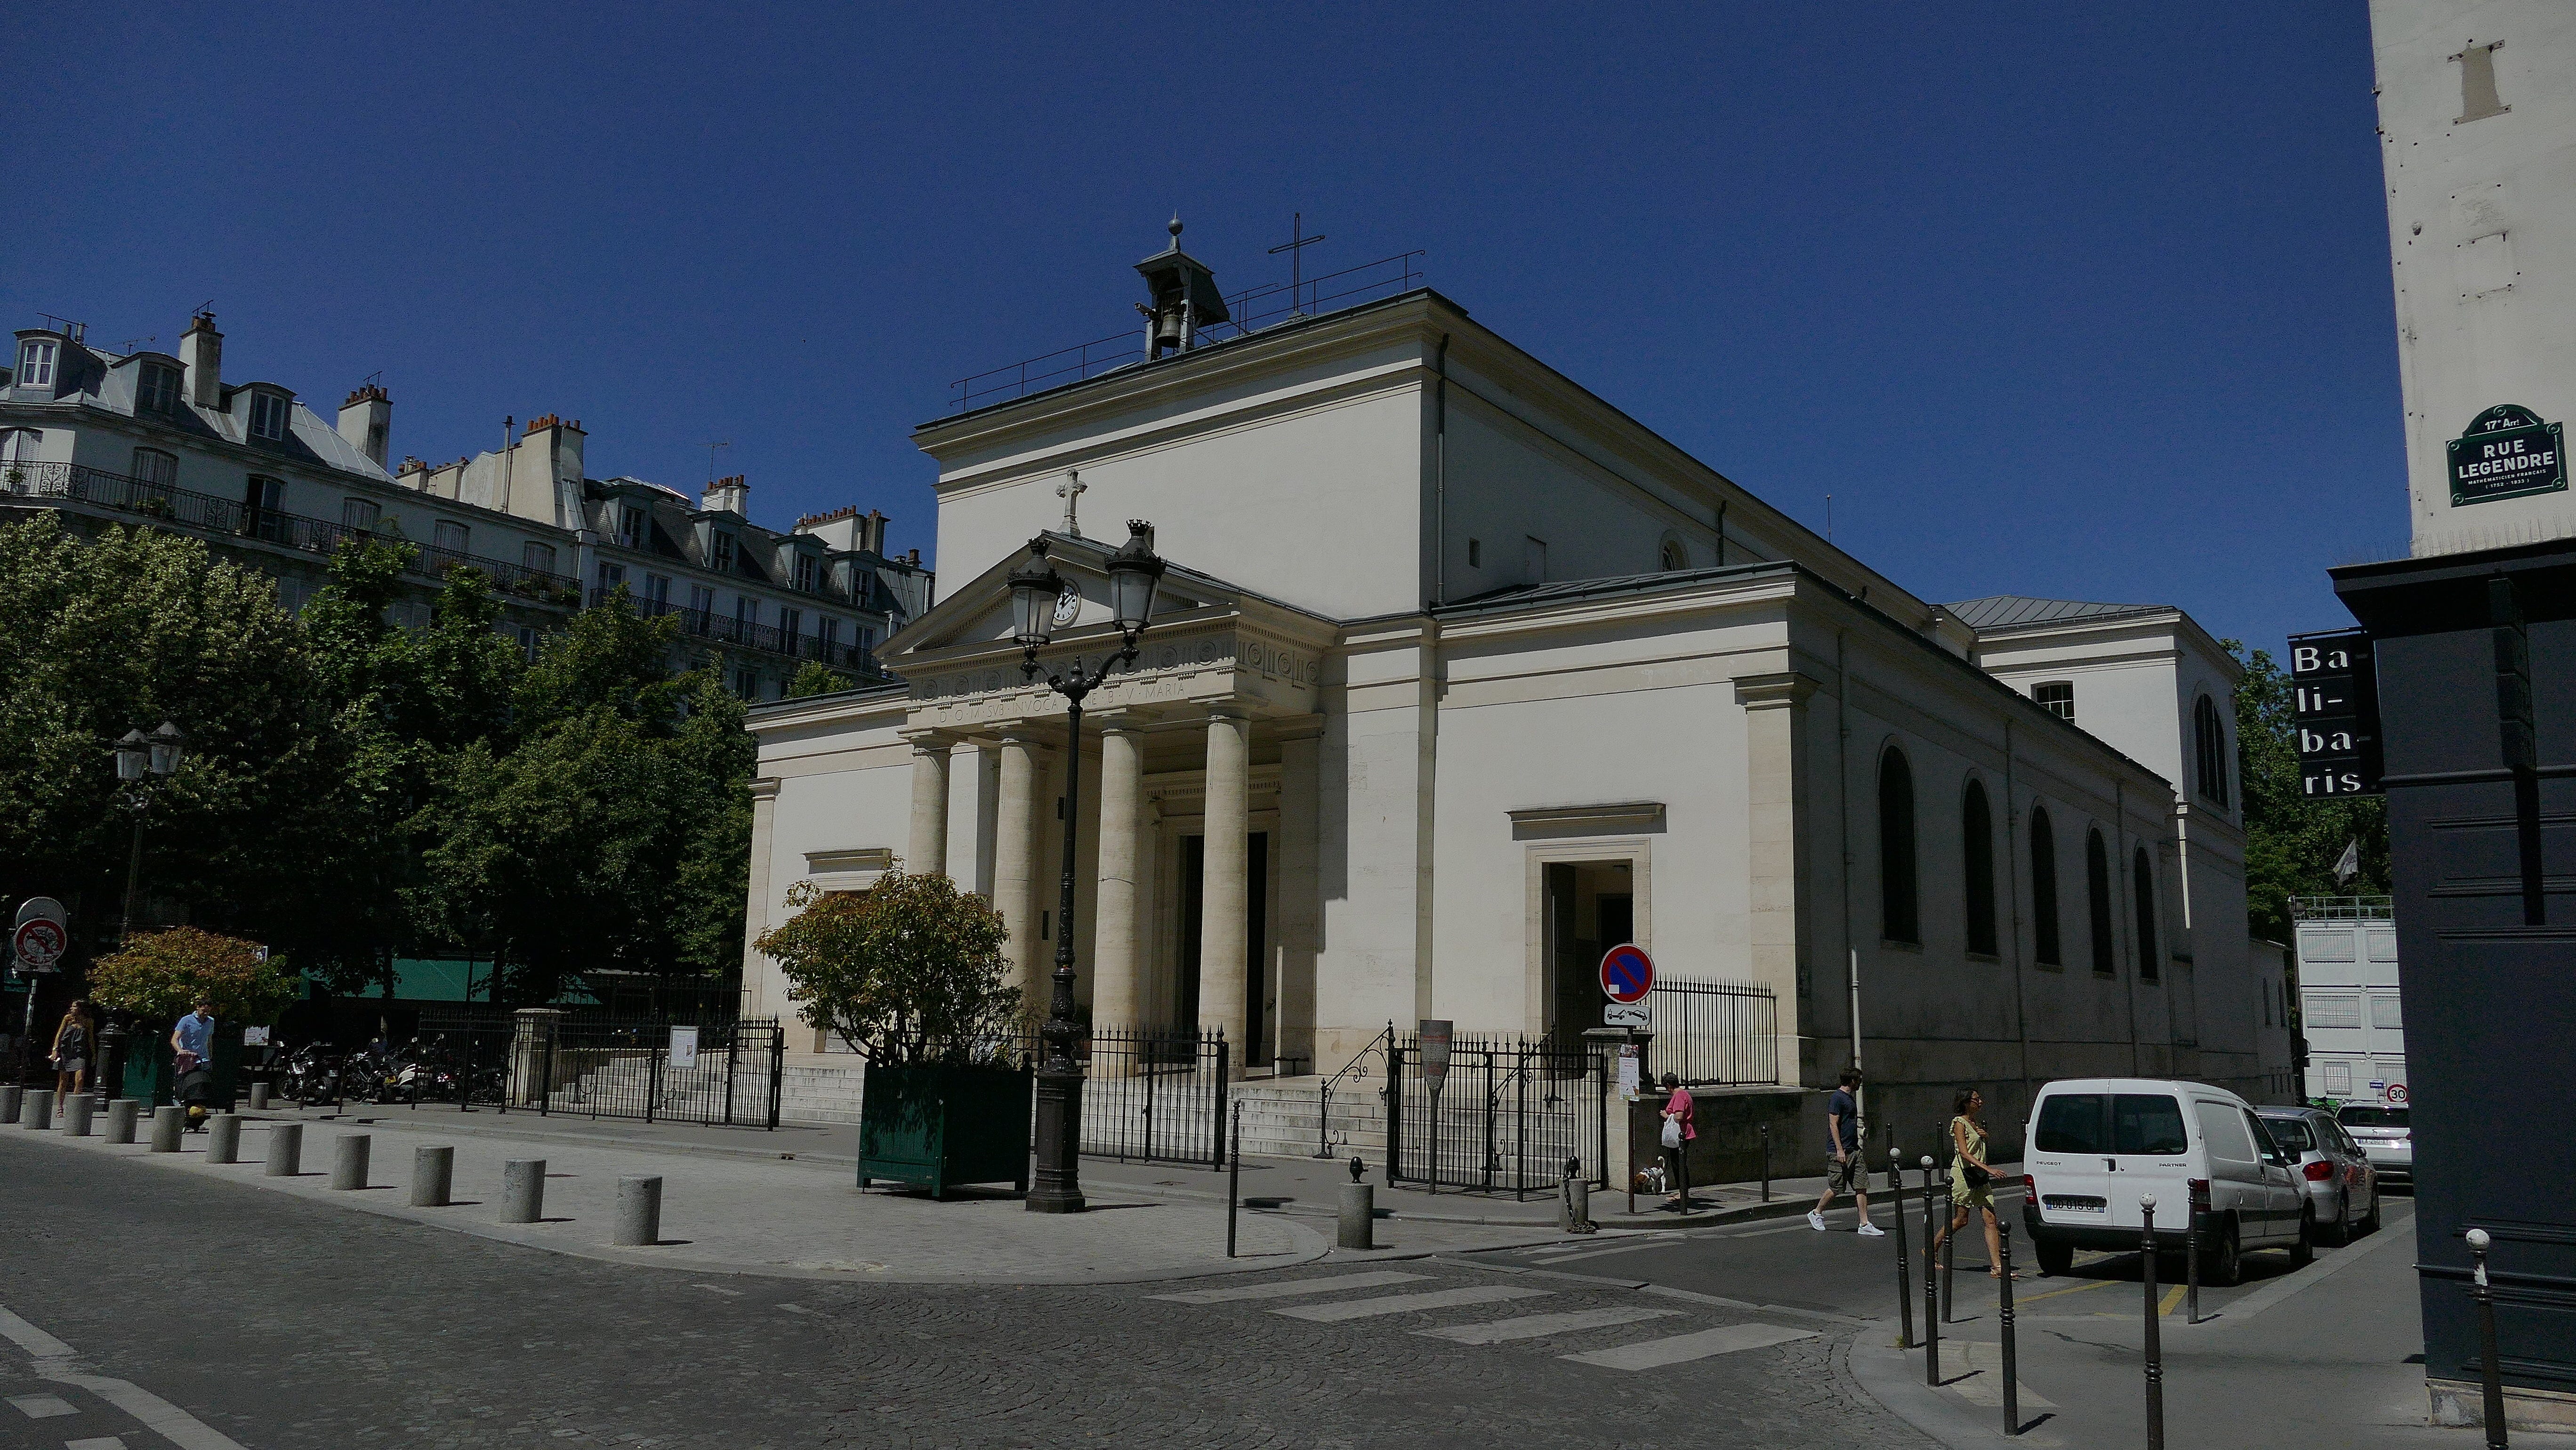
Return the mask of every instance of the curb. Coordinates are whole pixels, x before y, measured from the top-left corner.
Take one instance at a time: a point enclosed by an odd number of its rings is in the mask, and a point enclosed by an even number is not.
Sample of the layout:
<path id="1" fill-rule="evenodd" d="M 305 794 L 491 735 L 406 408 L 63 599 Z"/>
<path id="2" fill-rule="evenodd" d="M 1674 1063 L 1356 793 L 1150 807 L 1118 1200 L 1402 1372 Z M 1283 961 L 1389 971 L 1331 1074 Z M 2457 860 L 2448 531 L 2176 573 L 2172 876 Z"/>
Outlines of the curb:
<path id="1" fill-rule="evenodd" d="M 1873 1400 L 1927 1436 L 1952 1450 L 1984 1450 L 1998 1443 L 2048 1445 L 2059 1443 L 2052 1437 L 2024 1433 L 2007 1441 L 1992 1419 L 1970 1413 L 1922 1383 L 1922 1371 L 1914 1365 L 1915 1351 L 1904 1351 L 1863 1333 L 1850 1341 L 1848 1363 L 1854 1379 Z"/>

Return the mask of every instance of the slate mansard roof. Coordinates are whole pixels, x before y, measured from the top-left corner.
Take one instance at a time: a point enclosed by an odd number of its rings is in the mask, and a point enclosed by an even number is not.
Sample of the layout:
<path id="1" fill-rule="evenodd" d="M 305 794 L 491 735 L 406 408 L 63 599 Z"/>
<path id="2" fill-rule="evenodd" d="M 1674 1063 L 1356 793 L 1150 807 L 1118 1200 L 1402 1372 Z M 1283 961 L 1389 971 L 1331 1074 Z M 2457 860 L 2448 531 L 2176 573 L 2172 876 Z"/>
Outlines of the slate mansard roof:
<path id="1" fill-rule="evenodd" d="M 2105 622 L 2122 618 L 2175 612 L 2175 606 L 2155 604 L 2122 604 L 2050 599 L 2013 595 L 1998 595 L 1942 606 L 1953 617 L 1981 635 L 2021 628 L 2035 628 L 2082 622 Z"/>

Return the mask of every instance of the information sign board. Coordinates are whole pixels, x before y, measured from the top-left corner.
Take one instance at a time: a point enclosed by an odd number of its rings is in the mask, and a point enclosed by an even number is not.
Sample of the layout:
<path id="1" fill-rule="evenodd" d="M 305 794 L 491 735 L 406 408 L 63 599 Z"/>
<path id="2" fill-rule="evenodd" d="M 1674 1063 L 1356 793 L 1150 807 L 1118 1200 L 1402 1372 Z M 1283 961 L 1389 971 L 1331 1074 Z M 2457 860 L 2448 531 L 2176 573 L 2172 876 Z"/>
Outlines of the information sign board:
<path id="1" fill-rule="evenodd" d="M 2460 438 L 2446 442 L 2452 501 L 2457 506 L 2565 489 L 2567 485 L 2562 424 L 2543 422 L 2527 408 L 2501 404 L 2477 415 Z"/>
<path id="2" fill-rule="evenodd" d="M 672 1068 L 693 1069 L 697 1064 L 699 1028 L 693 1026 L 675 1026 L 670 1029 L 670 1041 L 667 1063 Z"/>
<path id="3" fill-rule="evenodd" d="M 1652 1009 L 1650 1004 L 1643 1002 L 1630 1003 L 1613 1002 L 1605 1004 L 1602 1016 L 1603 1026 L 1642 1029 L 1650 1029 L 1652 1025 Z"/>
<path id="4" fill-rule="evenodd" d="M 2342 797 L 2381 793 L 2381 751 L 2374 650 L 2371 639 L 2360 628 L 2291 636 L 2290 642 L 2292 690 L 2303 796 L 2310 798 Z"/>

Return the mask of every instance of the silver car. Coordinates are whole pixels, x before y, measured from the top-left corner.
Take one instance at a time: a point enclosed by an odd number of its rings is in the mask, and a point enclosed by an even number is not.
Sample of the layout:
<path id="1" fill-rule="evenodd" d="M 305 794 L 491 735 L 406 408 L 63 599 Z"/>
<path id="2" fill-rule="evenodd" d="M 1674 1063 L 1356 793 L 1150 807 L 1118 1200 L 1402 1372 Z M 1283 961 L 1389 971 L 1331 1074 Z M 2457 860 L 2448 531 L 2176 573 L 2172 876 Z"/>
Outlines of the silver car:
<path id="1" fill-rule="evenodd" d="M 2412 1151 L 2409 1107 L 2350 1104 L 2337 1109 L 2337 1122 L 2358 1142 L 2383 1180 L 2400 1183 L 2412 1183 Z"/>
<path id="2" fill-rule="evenodd" d="M 2342 1245 L 2358 1234 L 2373 1232 L 2381 1222 L 2377 1172 L 2362 1146 L 2327 1111 L 2311 1108 L 2266 1107 L 2257 1110 L 2264 1129 L 2287 1155 L 2307 1195 L 2321 1241 L 2329 1245 Z"/>

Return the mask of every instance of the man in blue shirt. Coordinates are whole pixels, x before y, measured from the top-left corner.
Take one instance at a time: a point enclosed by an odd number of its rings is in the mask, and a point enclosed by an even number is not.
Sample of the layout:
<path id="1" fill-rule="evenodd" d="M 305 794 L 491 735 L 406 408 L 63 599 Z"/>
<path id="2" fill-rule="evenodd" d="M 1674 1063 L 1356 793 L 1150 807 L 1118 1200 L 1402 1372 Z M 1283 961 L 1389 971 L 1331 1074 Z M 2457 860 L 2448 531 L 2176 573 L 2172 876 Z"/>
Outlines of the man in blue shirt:
<path id="1" fill-rule="evenodd" d="M 183 1075 L 193 1067 L 208 1064 L 214 1019 L 211 1001 L 201 998 L 194 1005 L 193 1011 L 178 1020 L 171 1035 L 171 1045 L 177 1058 L 174 1066 L 177 1073 Z"/>
<path id="2" fill-rule="evenodd" d="M 1867 1189 L 1868 1178 L 1861 1149 L 1862 1136 L 1855 1092 L 1863 1077 L 1857 1068 L 1844 1070 L 1828 1103 L 1829 1162 L 1823 1192 L 1807 1216 L 1810 1227 L 1821 1232 L 1827 1228 L 1822 1214 L 1839 1190 L 1853 1194 L 1859 1211 L 1858 1234 L 1862 1236 L 1884 1236 L 1869 1219 Z"/>

